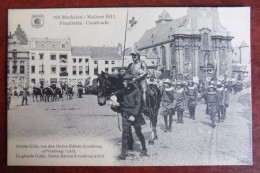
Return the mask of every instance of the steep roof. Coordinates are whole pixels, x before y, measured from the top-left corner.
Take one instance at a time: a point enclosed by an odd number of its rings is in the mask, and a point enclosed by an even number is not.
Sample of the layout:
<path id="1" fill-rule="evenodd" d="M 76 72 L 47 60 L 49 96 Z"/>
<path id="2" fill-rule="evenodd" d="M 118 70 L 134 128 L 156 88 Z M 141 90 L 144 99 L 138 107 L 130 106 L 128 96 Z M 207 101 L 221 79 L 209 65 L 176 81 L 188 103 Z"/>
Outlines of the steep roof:
<path id="1" fill-rule="evenodd" d="M 240 44 L 239 48 L 244 47 L 249 47 L 249 45 L 244 41 L 242 41 L 241 46 Z"/>
<path id="2" fill-rule="evenodd" d="M 121 60 L 121 57 L 118 51 L 117 47 L 83 47 L 77 47 L 73 46 L 71 52 L 72 50 L 72 56 L 91 56 L 92 59 L 97 60 L 107 60 L 105 59 L 114 60 Z"/>
<path id="3" fill-rule="evenodd" d="M 173 31 L 174 28 L 182 27 L 186 22 L 188 17 L 187 16 L 184 16 L 175 20 L 170 21 L 166 23 L 158 25 L 157 26 L 146 31 L 139 41 L 136 44 L 137 48 L 140 49 L 144 47 L 152 46 L 152 45 L 169 40 L 169 37 Z"/>

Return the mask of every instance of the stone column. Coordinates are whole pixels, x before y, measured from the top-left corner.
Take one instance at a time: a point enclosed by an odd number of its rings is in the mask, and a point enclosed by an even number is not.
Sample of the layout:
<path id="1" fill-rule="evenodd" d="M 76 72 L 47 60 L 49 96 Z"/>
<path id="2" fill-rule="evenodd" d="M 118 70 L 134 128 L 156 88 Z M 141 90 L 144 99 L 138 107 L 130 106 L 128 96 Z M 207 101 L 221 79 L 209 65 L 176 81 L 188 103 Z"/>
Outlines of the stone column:
<path id="1" fill-rule="evenodd" d="M 171 51 L 170 44 L 165 44 L 166 58 L 166 70 L 171 70 L 171 67 L 170 69 L 171 65 Z"/>
<path id="2" fill-rule="evenodd" d="M 195 66 L 194 71 L 194 76 L 197 77 L 198 77 L 199 73 L 199 54 L 198 47 L 199 46 L 195 45 L 194 50 L 194 68 Z"/>
<path id="3" fill-rule="evenodd" d="M 216 54 L 215 58 L 216 56 L 217 66 L 217 74 L 216 75 L 218 81 L 220 75 L 220 71 L 219 64 L 220 66 L 219 53 L 219 47 L 217 46 L 215 50 L 215 56 Z"/>
<path id="4" fill-rule="evenodd" d="M 183 71 L 183 50 L 182 46 L 180 46 L 178 47 L 179 53 L 179 73 L 181 73 L 182 75 Z"/>

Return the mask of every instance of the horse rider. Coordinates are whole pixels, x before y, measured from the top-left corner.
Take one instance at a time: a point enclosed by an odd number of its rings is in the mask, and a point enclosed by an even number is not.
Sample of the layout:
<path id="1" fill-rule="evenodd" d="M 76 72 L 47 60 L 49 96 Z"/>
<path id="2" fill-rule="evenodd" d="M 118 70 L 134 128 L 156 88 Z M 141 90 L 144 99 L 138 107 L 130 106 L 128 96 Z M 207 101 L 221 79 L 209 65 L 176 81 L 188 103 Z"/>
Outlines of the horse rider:
<path id="1" fill-rule="evenodd" d="M 142 94 L 138 86 L 134 85 L 132 80 L 132 76 L 126 73 L 123 77 L 124 92 L 123 101 L 119 104 L 118 102 L 116 103 L 113 102 L 112 107 L 117 107 L 116 109 L 118 108 L 122 115 L 122 148 L 120 156 L 119 154 L 119 159 L 121 160 L 125 160 L 126 158 L 126 153 L 127 149 L 129 150 L 133 150 L 133 144 L 134 142 L 131 129 L 131 126 L 134 126 L 135 132 L 141 143 L 142 149 L 140 156 L 143 157 L 143 156 L 147 156 L 147 149 L 146 147 L 144 135 L 143 135 L 141 130 L 141 126 L 145 124 L 145 121 L 141 113 Z"/>
<path id="2" fill-rule="evenodd" d="M 147 72 L 147 66 L 145 62 L 141 60 L 140 59 L 140 52 L 137 50 L 131 50 L 133 51 L 129 54 L 132 56 L 133 63 L 129 64 L 128 68 L 126 72 L 127 73 L 132 76 L 133 76 L 133 82 L 138 84 L 142 92 L 142 98 L 144 107 L 142 108 L 145 110 L 147 110 L 147 104 L 146 100 L 147 90 L 147 83 L 146 79 L 145 79 L 148 73 Z"/>
<path id="3" fill-rule="evenodd" d="M 188 83 L 188 85 L 186 89 L 187 103 L 189 111 L 190 117 L 191 119 L 195 120 L 195 111 L 198 98 L 198 91 L 196 86 L 192 80 L 191 79 Z"/>
<path id="4" fill-rule="evenodd" d="M 206 94 L 207 101 L 206 114 L 210 115 L 211 117 L 212 124 L 212 128 L 215 128 L 216 124 L 215 126 L 215 117 L 218 111 L 217 96 L 216 87 L 212 84 L 211 83 L 208 87 L 208 90 Z"/>
<path id="5" fill-rule="evenodd" d="M 170 79 L 165 79 L 163 83 L 164 86 L 162 90 L 162 99 L 163 115 L 165 124 L 165 128 L 164 132 L 168 132 L 166 131 L 172 132 L 172 117 L 174 114 L 173 106 L 174 94 L 174 87 L 173 87 L 171 82 Z M 169 126 L 168 123 L 168 115 L 169 117 Z"/>

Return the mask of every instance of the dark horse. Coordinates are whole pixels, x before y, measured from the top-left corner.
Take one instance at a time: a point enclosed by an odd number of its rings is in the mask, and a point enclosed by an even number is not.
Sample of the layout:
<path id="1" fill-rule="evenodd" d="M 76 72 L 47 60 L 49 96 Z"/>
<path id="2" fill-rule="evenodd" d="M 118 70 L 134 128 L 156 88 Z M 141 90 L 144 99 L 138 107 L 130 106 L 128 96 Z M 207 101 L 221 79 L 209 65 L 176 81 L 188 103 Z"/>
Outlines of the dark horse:
<path id="1" fill-rule="evenodd" d="M 51 98 L 51 101 L 54 101 L 54 93 L 53 89 L 49 88 L 51 87 L 47 87 L 43 89 L 43 93 L 44 101 L 47 102 L 48 101 L 49 102 Z"/>
<path id="2" fill-rule="evenodd" d="M 33 91 L 32 95 L 33 97 L 33 103 L 34 101 L 34 97 L 35 97 L 37 102 L 38 102 L 38 98 L 37 98 L 39 94 L 40 98 L 40 101 L 43 100 L 43 96 L 41 88 L 35 87 L 33 87 Z"/>
<path id="3" fill-rule="evenodd" d="M 123 98 L 123 92 L 119 92 L 123 90 L 123 79 L 121 75 L 108 74 L 103 72 L 102 73 L 98 75 L 97 90 L 97 94 L 98 104 L 101 106 L 105 105 L 107 100 L 111 97 L 109 96 L 115 95 L 117 96 L 117 100 L 119 103 L 122 102 Z M 151 135 L 149 140 L 149 144 L 154 144 L 154 139 L 158 139 L 156 127 L 157 125 L 158 112 L 160 107 L 161 99 L 161 93 L 159 89 L 156 85 L 150 84 L 148 88 L 147 99 L 147 104 L 149 108 L 149 110 L 144 114 L 149 117 L 151 123 L 152 129 Z"/>

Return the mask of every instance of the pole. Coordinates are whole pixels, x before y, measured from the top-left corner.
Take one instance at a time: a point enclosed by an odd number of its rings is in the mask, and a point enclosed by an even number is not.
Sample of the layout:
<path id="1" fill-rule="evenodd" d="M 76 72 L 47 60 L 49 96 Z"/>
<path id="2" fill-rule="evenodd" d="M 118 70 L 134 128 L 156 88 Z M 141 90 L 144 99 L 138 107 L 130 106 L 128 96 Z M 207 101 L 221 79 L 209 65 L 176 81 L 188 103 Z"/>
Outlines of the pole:
<path id="1" fill-rule="evenodd" d="M 125 51 L 126 37 L 127 31 L 128 17 L 128 7 L 127 10 L 127 14 L 126 19 L 125 32 L 124 43 L 123 54 L 122 67 L 123 69 L 124 65 L 124 59 Z"/>

